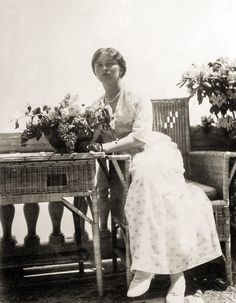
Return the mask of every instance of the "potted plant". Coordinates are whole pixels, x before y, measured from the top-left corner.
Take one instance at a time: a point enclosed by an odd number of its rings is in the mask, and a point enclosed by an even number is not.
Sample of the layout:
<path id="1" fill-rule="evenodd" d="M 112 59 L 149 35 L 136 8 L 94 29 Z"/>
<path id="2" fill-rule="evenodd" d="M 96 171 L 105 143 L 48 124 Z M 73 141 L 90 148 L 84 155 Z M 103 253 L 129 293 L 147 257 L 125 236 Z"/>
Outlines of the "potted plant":
<path id="1" fill-rule="evenodd" d="M 181 81 L 177 84 L 181 87 L 185 85 L 188 89 L 191 96 L 197 95 L 197 99 L 200 105 L 206 99 L 210 104 L 210 112 L 209 116 L 203 117 L 202 122 L 203 128 L 205 133 L 211 132 L 213 129 L 218 128 L 222 134 L 236 142 L 236 68 L 236 59 L 232 60 L 222 57 L 213 62 L 211 62 L 206 65 L 197 66 L 193 64 L 191 69 L 183 74 Z"/>
<path id="2" fill-rule="evenodd" d="M 68 93 L 58 105 L 52 107 L 45 105 L 33 108 L 29 105 L 25 113 L 26 122 L 26 126 L 21 135 L 21 142 L 22 146 L 26 146 L 28 140 L 35 138 L 38 140 L 44 135 L 48 141 L 58 152 L 65 153 L 69 153 L 79 151 L 79 146 L 81 142 L 86 140 L 95 142 L 99 140 L 100 132 L 109 128 L 112 132 L 114 129 L 114 123 L 110 107 L 102 104 L 96 108 L 88 106 L 87 107 L 79 102 L 77 96 L 71 97 Z M 19 119 L 15 119 L 15 128 L 19 128 Z"/>

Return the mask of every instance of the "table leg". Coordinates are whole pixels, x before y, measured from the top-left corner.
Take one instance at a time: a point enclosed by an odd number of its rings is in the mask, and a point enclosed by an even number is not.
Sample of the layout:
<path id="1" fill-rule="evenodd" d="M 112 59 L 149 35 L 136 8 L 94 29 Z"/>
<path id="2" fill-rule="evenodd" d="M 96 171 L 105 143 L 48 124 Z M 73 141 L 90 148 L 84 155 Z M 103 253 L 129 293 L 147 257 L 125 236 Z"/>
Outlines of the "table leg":
<path id="1" fill-rule="evenodd" d="M 97 194 L 93 195 L 92 208 L 93 218 L 94 224 L 92 224 L 93 240 L 94 257 L 96 270 L 97 286 L 99 294 L 99 296 L 103 296 L 103 285 L 102 266 L 101 249 L 100 242 L 99 223 L 99 218 L 98 205 Z"/>
<path id="2" fill-rule="evenodd" d="M 75 233 L 75 239 L 78 250 L 81 248 L 82 241 L 81 240 L 81 233 L 80 218 L 77 214 L 73 213 L 72 212 L 73 216 L 74 225 Z M 83 262 L 79 260 L 78 264 L 79 270 L 80 273 L 84 273 L 84 266 Z"/>
<path id="3" fill-rule="evenodd" d="M 112 248 L 113 246 L 112 254 L 113 266 L 113 270 L 115 273 L 118 269 L 117 258 L 117 252 L 116 254 L 115 250 L 117 247 L 117 226 L 114 220 L 113 219 L 112 217 L 111 219 L 111 223 L 112 229 L 111 227 L 112 233 Z"/>

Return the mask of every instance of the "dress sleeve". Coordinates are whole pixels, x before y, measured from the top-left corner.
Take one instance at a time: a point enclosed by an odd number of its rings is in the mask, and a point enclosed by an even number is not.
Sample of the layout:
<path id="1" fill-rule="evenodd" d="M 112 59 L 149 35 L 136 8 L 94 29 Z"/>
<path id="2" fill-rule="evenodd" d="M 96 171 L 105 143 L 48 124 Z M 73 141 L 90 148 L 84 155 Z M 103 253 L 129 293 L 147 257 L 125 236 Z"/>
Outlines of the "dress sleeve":
<path id="1" fill-rule="evenodd" d="M 144 142 L 145 144 L 148 137 L 149 137 L 152 130 L 152 106 L 151 102 L 149 98 L 143 94 L 137 94 L 137 96 L 135 102 L 135 112 L 132 130 L 130 134 L 127 136 L 131 136 L 135 139 Z"/>

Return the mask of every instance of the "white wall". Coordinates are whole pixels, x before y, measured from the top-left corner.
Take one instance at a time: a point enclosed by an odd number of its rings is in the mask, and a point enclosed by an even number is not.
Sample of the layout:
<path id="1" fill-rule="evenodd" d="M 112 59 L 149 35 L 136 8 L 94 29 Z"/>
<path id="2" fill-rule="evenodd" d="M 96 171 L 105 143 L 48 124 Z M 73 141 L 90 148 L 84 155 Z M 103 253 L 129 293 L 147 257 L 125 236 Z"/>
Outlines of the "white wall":
<path id="1" fill-rule="evenodd" d="M 179 89 L 175 84 L 180 80 L 182 72 L 189 68 L 191 63 L 204 64 L 221 56 L 236 57 L 235 31 L 236 25 L 236 0 L 230 0 L 54 0 L 0 0 L 0 104 L 1 108 L 0 121 L 0 132 L 7 131 L 14 131 L 14 126 L 9 121 L 23 113 L 27 102 L 35 104 L 56 103 L 68 92 L 80 95 L 81 102 L 88 103 L 93 100 L 101 93 L 102 89 L 92 72 L 90 64 L 92 55 L 97 48 L 111 46 L 121 51 L 127 60 L 128 69 L 126 81 L 132 85 L 143 86 L 148 90 L 152 98 L 187 96 L 186 89 Z M 204 111 L 195 100 L 191 112 L 192 123 L 197 122 Z"/>

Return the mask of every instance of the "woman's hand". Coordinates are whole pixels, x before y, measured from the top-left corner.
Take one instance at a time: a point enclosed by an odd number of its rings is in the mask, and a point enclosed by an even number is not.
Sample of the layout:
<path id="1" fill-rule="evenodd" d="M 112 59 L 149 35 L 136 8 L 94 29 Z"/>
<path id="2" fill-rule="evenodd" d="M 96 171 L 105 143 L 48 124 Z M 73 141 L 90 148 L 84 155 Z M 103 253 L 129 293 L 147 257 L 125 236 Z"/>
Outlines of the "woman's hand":
<path id="1" fill-rule="evenodd" d="M 103 150 L 102 144 L 94 142 L 87 141 L 83 141 L 85 142 L 80 143 L 79 148 L 79 152 L 91 152 L 89 151 L 98 152 L 102 152 Z"/>

